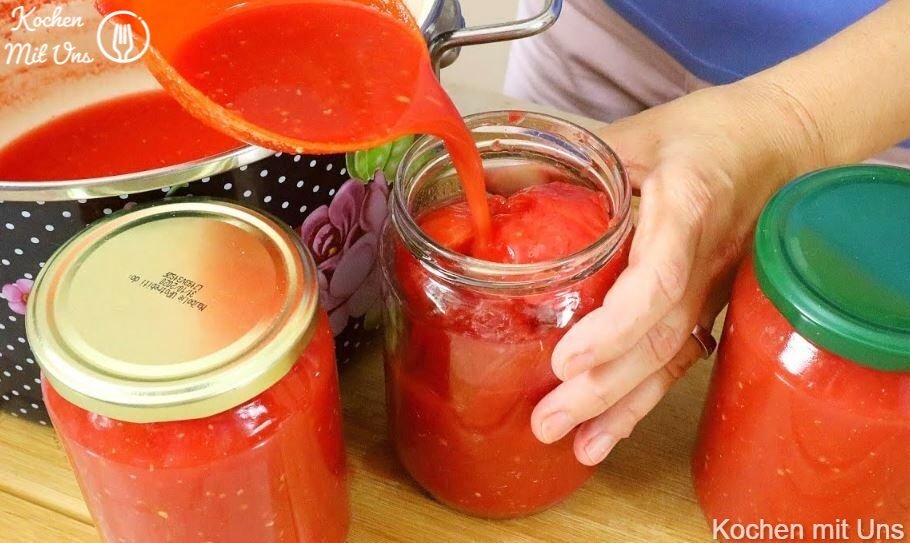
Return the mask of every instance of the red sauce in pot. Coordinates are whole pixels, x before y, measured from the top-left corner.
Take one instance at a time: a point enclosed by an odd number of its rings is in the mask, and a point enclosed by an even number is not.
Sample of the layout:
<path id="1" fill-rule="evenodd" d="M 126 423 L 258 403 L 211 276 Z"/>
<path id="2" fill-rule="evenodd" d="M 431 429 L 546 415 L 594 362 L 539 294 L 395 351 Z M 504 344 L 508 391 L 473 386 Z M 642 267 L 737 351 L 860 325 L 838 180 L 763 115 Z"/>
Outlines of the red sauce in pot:
<path id="1" fill-rule="evenodd" d="M 225 152 L 241 146 L 237 141 L 207 126 L 186 112 L 177 102 L 161 90 L 130 95 L 102 102 L 64 115 L 32 130 L 0 149 L 0 179 L 19 181 L 43 181 L 85 179 L 138 172 L 181 164 Z"/>

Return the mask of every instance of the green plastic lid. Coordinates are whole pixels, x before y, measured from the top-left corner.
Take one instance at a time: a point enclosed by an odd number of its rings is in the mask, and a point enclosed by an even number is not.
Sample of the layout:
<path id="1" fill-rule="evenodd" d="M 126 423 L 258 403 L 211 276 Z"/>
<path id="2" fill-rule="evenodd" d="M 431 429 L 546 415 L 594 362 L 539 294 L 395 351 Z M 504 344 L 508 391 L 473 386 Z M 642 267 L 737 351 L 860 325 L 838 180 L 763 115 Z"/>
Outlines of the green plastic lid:
<path id="1" fill-rule="evenodd" d="M 808 174 L 787 185 L 770 201 L 759 219 L 754 249 L 756 274 L 762 290 L 798 333 L 822 348 L 857 363 L 881 370 L 910 372 L 910 170 L 883 166 L 862 165 L 835 168 Z"/>

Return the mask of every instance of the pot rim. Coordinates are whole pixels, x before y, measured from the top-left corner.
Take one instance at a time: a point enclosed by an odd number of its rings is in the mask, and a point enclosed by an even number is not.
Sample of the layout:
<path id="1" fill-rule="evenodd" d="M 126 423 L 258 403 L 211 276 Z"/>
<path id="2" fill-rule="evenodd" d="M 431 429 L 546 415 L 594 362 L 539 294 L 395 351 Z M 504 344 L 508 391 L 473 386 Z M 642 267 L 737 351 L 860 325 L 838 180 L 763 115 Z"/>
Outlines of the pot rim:
<path id="1" fill-rule="evenodd" d="M 256 162 L 269 156 L 279 154 L 264 148 L 242 144 L 236 149 L 193 161 L 181 163 L 156 169 L 118 175 L 74 180 L 34 181 L 0 180 L 0 201 L 23 202 L 68 201 L 110 197 L 147 192 L 192 182 Z"/>

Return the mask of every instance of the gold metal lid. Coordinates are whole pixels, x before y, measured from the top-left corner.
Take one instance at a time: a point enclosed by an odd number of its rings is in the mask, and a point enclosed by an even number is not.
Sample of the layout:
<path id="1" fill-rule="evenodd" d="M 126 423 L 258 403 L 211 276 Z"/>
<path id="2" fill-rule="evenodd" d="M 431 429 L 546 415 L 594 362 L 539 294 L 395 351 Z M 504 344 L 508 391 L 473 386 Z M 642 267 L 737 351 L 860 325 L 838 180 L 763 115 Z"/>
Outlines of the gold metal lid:
<path id="1" fill-rule="evenodd" d="M 314 261 L 293 232 L 266 215 L 235 204 L 213 200 L 189 199 L 137 208 L 108 217 L 85 230 L 54 253 L 36 280 L 27 321 L 29 343 L 48 381 L 63 397 L 86 410 L 128 422 L 155 422 L 204 418 L 233 408 L 263 392 L 287 374 L 311 337 L 318 307 L 318 286 Z"/>

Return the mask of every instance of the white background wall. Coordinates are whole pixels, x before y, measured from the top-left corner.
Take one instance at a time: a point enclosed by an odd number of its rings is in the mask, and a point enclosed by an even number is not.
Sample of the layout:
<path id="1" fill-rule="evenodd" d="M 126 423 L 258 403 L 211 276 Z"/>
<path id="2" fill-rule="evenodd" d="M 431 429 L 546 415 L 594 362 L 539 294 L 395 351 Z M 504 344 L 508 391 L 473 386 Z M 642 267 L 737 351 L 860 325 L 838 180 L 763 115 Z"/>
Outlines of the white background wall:
<path id="1" fill-rule="evenodd" d="M 464 48 L 457 62 L 443 71 L 443 82 L 452 82 L 492 91 L 502 91 L 509 44 L 503 43 Z M 517 10 L 518 0 L 460 0 L 468 26 L 514 20 Z"/>

